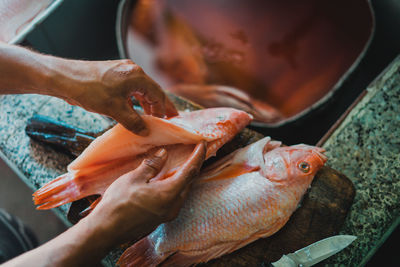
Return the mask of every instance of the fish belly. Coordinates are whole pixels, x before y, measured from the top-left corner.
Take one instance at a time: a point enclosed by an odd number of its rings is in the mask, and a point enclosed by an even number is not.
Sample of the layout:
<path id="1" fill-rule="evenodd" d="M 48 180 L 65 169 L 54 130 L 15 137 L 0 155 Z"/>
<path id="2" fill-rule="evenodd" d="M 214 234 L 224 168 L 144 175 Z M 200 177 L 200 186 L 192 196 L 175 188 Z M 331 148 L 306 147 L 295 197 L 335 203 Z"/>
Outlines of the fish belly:
<path id="1" fill-rule="evenodd" d="M 297 198 L 290 192 L 290 188 L 286 188 L 271 182 L 257 172 L 245 174 L 233 179 L 218 180 L 205 183 L 200 183 L 196 185 L 182 209 L 178 217 L 173 221 L 162 225 L 148 237 L 154 241 L 155 251 L 161 255 L 166 255 L 177 252 L 198 254 L 200 252 L 205 252 L 224 243 L 228 245 L 221 255 L 239 248 L 256 239 L 271 235 L 280 229 L 288 219 L 295 209 L 298 203 Z M 212 255 L 215 257 L 220 255 Z"/>

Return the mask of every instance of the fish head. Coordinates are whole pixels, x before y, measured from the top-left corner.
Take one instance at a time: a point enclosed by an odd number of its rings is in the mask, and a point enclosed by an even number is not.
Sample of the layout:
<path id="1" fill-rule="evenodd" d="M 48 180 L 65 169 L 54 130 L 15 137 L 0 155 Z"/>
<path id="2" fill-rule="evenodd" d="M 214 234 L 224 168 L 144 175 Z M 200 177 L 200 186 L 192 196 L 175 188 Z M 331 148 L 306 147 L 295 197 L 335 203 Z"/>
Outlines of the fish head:
<path id="1" fill-rule="evenodd" d="M 326 151 L 323 148 L 301 144 L 292 146 L 280 147 L 274 149 L 264 154 L 264 163 L 261 167 L 261 172 L 264 177 L 274 182 L 289 182 L 303 180 L 306 182 L 310 182 L 314 176 L 321 168 L 327 160 L 327 157 L 322 153 Z"/>

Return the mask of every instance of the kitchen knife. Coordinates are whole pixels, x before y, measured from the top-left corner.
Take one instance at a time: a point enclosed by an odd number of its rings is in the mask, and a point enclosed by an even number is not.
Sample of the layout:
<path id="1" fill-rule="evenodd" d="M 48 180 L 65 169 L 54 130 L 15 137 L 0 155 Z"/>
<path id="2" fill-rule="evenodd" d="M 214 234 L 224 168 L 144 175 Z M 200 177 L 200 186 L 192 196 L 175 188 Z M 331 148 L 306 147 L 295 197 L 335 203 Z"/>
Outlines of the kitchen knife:
<path id="1" fill-rule="evenodd" d="M 350 235 L 338 235 L 323 239 L 297 251 L 283 256 L 277 261 L 270 264 L 270 266 L 277 267 L 293 267 L 300 266 L 305 267 L 314 265 L 327 258 L 337 253 L 352 243 L 357 237 Z"/>

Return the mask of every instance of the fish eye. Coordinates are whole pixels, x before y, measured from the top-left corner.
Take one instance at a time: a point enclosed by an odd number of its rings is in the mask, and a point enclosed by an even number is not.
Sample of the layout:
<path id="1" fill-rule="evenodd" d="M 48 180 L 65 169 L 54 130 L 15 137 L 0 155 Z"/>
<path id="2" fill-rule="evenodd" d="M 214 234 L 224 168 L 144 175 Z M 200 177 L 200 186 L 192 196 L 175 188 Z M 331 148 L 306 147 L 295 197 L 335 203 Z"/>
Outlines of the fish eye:
<path id="1" fill-rule="evenodd" d="M 310 170 L 310 165 L 306 162 L 300 162 L 298 166 L 301 171 L 305 173 L 309 172 Z"/>

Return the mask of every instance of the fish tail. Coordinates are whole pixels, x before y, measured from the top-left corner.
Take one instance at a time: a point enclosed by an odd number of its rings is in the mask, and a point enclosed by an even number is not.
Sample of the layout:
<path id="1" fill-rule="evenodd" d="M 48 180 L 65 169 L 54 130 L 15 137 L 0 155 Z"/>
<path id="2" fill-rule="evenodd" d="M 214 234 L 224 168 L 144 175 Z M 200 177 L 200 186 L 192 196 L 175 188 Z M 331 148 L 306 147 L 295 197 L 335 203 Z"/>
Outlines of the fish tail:
<path id="1" fill-rule="evenodd" d="M 73 178 L 74 176 L 69 173 L 67 173 L 60 176 L 46 184 L 38 190 L 33 194 L 33 200 L 35 205 L 41 205 L 37 207 L 38 210 L 49 209 L 60 206 L 78 199 L 82 198 Z"/>
<path id="2" fill-rule="evenodd" d="M 154 245 L 147 237 L 142 239 L 124 251 L 124 252 L 119 259 L 117 263 L 120 267 L 143 266 L 155 267 L 156 266 L 163 262 L 168 255 L 164 257 L 163 255 L 158 255 L 155 251 Z"/>

